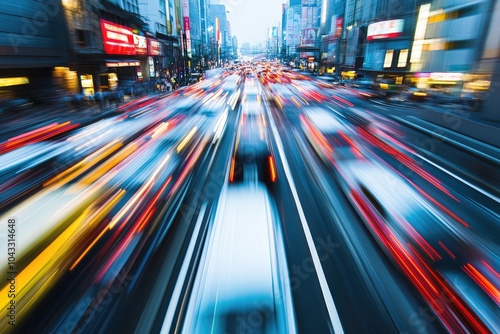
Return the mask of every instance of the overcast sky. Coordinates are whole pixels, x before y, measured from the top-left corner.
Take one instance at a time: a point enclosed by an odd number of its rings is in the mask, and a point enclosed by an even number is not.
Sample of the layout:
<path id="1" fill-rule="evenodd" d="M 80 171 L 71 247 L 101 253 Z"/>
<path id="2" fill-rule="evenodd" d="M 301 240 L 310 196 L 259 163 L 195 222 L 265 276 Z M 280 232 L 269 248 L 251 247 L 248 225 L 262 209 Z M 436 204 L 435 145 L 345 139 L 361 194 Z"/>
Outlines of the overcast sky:
<path id="1" fill-rule="evenodd" d="M 274 26 L 278 26 L 281 20 L 282 3 L 286 2 L 286 0 L 221 0 L 220 3 L 225 5 L 228 12 L 228 19 L 231 25 L 232 35 L 236 35 L 240 47 L 245 41 L 253 45 L 265 41 L 268 28 Z"/>

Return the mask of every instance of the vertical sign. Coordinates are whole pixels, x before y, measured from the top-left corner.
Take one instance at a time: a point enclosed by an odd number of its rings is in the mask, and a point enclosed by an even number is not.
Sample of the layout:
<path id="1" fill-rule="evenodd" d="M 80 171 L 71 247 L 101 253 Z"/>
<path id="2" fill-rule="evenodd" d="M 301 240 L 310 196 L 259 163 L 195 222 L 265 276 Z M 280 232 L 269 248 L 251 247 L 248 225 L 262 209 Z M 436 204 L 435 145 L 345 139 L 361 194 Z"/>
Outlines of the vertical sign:
<path id="1" fill-rule="evenodd" d="M 183 19 L 185 36 L 186 40 L 185 40 L 187 51 L 188 58 L 189 57 L 191 57 L 191 47 L 190 30 L 189 9 L 189 0 L 183 0 Z"/>

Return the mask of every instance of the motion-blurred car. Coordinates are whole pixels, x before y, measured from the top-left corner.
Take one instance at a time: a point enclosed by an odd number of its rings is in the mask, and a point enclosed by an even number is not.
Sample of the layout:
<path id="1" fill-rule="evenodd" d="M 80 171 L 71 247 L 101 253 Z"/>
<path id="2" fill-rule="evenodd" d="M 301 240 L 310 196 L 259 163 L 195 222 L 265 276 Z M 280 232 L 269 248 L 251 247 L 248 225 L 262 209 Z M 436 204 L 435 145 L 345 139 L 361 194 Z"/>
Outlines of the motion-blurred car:
<path id="1" fill-rule="evenodd" d="M 241 333 L 243 328 L 251 328 L 251 332 L 262 333 L 297 333 L 294 313 L 291 301 L 291 286 L 286 283 L 288 278 L 288 270 L 285 256 L 280 256 L 280 249 L 284 248 L 281 233 L 278 232 L 278 211 L 268 190 L 262 185 L 240 185 L 226 188 L 217 205 L 217 213 L 210 223 L 211 229 L 196 275 L 193 291 L 187 301 L 186 315 L 181 333 L 204 333 L 208 327 L 214 333 Z M 252 326 L 243 327 L 237 319 L 247 319 L 253 314 L 262 314 L 262 307 L 265 303 L 267 310 L 265 316 L 265 320 L 252 323 Z"/>
<path id="2" fill-rule="evenodd" d="M 431 305 L 445 293 L 448 302 L 440 304 L 439 311 L 440 321 L 446 324 L 452 324 L 450 328 L 466 323 L 478 333 L 487 327 L 494 328 L 499 315 L 490 311 L 495 298 L 486 287 L 492 285 L 495 278 L 490 273 L 488 265 L 498 266 L 498 258 L 482 238 L 462 222 L 456 221 L 433 204 L 431 194 L 424 193 L 399 174 L 388 167 L 369 159 L 338 163 L 340 181 L 342 188 L 360 215 L 373 236 L 387 254 L 407 276 Z M 473 308 L 480 319 L 472 319 L 467 308 Z M 464 283 L 468 287 L 464 291 Z"/>
<path id="3" fill-rule="evenodd" d="M 269 100 L 278 108 L 283 109 L 288 106 L 293 105 L 298 106 L 296 107 L 301 107 L 303 102 L 305 104 L 303 100 L 296 95 L 290 88 L 287 84 L 274 84 L 269 86 L 267 91 Z"/>
<path id="4" fill-rule="evenodd" d="M 401 96 L 404 100 L 417 101 L 423 101 L 429 99 L 430 96 L 428 92 L 421 90 L 416 87 L 410 87 L 405 90 L 401 92 Z"/>
<path id="5" fill-rule="evenodd" d="M 225 129 L 227 125 L 228 111 L 228 106 L 220 102 L 216 102 L 211 104 L 207 106 L 201 106 L 196 115 L 192 116 L 196 121 L 201 129 L 213 145 L 222 137 Z"/>
<path id="6" fill-rule="evenodd" d="M 259 181 L 268 184 L 275 182 L 277 174 L 274 155 L 272 150 L 268 126 L 266 118 L 260 103 L 256 102 L 248 102 L 243 105 L 243 110 L 236 136 L 233 155 L 231 161 L 229 180 L 231 182 Z"/>
<path id="7" fill-rule="evenodd" d="M 346 160 L 357 159 L 361 156 L 360 149 L 360 145 L 357 140 L 356 134 L 349 125 L 335 116 L 329 111 L 316 107 L 312 107 L 304 110 L 304 114 L 300 115 L 301 125 L 305 135 L 318 155 L 327 166 L 340 160 Z"/>

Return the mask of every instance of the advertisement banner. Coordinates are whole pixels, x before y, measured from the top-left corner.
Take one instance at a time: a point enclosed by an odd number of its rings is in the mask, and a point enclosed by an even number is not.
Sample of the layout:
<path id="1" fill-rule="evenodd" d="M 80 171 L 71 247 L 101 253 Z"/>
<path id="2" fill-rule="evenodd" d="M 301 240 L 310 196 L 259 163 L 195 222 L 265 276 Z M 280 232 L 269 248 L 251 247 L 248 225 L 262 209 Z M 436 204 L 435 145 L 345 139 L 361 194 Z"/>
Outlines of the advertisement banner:
<path id="1" fill-rule="evenodd" d="M 336 37 L 340 37 L 342 33 L 343 25 L 343 17 L 338 17 L 336 20 L 336 28 L 335 35 Z"/>
<path id="2" fill-rule="evenodd" d="M 301 46 L 315 46 L 316 36 L 316 29 L 310 28 L 309 29 L 305 29 L 301 32 L 303 32 L 301 43 Z"/>
<path id="3" fill-rule="evenodd" d="M 161 48 L 160 43 L 158 40 L 151 38 L 147 38 L 148 43 L 148 55 L 151 56 L 159 56 L 161 52 Z"/>
<path id="4" fill-rule="evenodd" d="M 190 31 L 190 24 L 189 17 L 185 17 L 183 18 L 184 26 L 184 30 L 186 31 Z"/>
<path id="5" fill-rule="evenodd" d="M 133 37 L 134 37 L 135 53 L 137 55 L 146 55 L 147 53 L 147 40 L 145 36 L 139 36 L 141 35 L 134 34 Z"/>
<path id="6" fill-rule="evenodd" d="M 123 55 L 136 55 L 136 49 L 134 41 L 134 36 L 132 29 L 127 27 L 123 26 L 101 19 L 100 21 L 104 50 L 106 54 Z"/>
<path id="7" fill-rule="evenodd" d="M 397 20 L 382 21 L 373 23 L 368 26 L 367 37 L 368 41 L 376 39 L 384 39 L 393 38 L 401 36 L 403 31 L 404 25 L 404 19 L 395 19 Z"/>
<path id="8" fill-rule="evenodd" d="M 185 40 L 187 51 L 187 56 L 191 58 L 191 46 L 190 29 L 189 8 L 189 1 L 187 0 L 183 0 L 182 7 L 183 13 L 183 17 L 184 31 L 186 40 Z"/>

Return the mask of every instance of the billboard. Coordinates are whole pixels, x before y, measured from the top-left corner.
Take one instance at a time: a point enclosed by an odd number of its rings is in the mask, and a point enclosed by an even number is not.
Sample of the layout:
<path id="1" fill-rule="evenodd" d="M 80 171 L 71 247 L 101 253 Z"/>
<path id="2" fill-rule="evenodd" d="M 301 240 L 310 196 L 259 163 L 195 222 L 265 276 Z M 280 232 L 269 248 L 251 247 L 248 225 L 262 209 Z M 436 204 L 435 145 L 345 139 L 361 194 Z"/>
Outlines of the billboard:
<path id="1" fill-rule="evenodd" d="M 307 28 L 309 29 L 303 29 L 302 32 L 301 46 L 315 46 L 316 38 L 316 29 L 312 28 Z"/>
<path id="2" fill-rule="evenodd" d="M 161 52 L 161 48 L 160 43 L 158 40 L 151 38 L 147 38 L 148 51 L 148 55 L 151 56 L 159 56 Z"/>
<path id="3" fill-rule="evenodd" d="M 404 25 L 404 19 L 395 19 L 397 20 L 392 20 L 377 22 L 373 23 L 368 26 L 367 37 L 367 41 L 378 39 L 384 39 L 393 38 L 401 36 L 403 31 Z"/>
<path id="4" fill-rule="evenodd" d="M 134 35 L 132 29 L 128 27 L 123 26 L 101 19 L 100 21 L 103 44 L 105 53 L 107 54 L 122 55 L 136 55 L 136 47 L 134 41 Z"/>
<path id="5" fill-rule="evenodd" d="M 134 37 L 135 53 L 137 55 L 146 55 L 147 53 L 147 40 L 145 36 L 134 34 L 133 37 Z"/>

